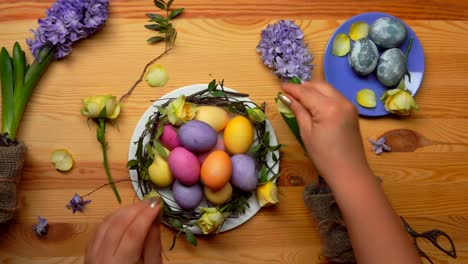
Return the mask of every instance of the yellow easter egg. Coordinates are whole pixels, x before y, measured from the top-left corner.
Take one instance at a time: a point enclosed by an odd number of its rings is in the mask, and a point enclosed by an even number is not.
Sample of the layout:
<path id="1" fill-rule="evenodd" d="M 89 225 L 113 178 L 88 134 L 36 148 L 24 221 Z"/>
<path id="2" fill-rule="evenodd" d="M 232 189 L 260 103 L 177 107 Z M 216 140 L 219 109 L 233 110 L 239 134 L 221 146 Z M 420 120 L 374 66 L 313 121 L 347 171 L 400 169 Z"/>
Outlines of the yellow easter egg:
<path id="1" fill-rule="evenodd" d="M 197 107 L 197 113 L 194 120 L 198 120 L 207 123 L 218 132 L 222 131 L 225 127 L 229 120 L 229 116 L 227 112 L 223 109 L 218 107 L 212 106 L 201 106 Z"/>
<path id="2" fill-rule="evenodd" d="M 247 152 L 250 148 L 253 142 L 254 136 L 254 130 L 252 125 L 248 119 L 243 116 L 236 116 L 228 122 L 224 131 L 224 138 L 225 146 L 229 153 L 234 154 L 242 154 Z"/>
<path id="3" fill-rule="evenodd" d="M 155 158 L 152 164 L 148 167 L 148 171 L 149 177 L 153 184 L 154 184 L 158 187 L 163 188 L 167 187 L 171 185 L 174 179 L 173 175 L 172 174 L 168 163 L 165 159 L 158 155 L 155 155 Z"/>
<path id="4" fill-rule="evenodd" d="M 230 183 L 228 182 L 225 186 L 218 190 L 217 191 L 209 189 L 208 187 L 204 186 L 204 194 L 207 200 L 212 203 L 216 205 L 221 205 L 232 197 L 233 189 Z"/>

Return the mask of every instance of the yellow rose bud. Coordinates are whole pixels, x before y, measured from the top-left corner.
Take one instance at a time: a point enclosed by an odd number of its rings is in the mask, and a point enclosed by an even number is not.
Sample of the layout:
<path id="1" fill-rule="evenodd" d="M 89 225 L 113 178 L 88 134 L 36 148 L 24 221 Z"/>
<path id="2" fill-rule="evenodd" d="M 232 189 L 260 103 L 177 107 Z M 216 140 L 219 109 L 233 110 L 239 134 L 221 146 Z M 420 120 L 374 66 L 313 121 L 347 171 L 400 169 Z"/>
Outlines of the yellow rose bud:
<path id="1" fill-rule="evenodd" d="M 381 101 L 384 103 L 385 109 L 391 113 L 405 116 L 410 114 L 413 109 L 419 110 L 419 108 L 410 92 L 403 89 L 397 88 L 388 91 L 381 97 Z"/>
<path id="2" fill-rule="evenodd" d="M 97 96 L 86 97 L 82 99 L 83 104 L 83 108 L 81 110 L 82 115 L 92 119 L 97 118 L 102 118 L 113 119 L 117 118 L 120 112 L 120 103 L 118 103 L 116 97 L 111 95 L 95 95 Z"/>
<path id="3" fill-rule="evenodd" d="M 256 108 L 247 108 L 247 113 L 249 117 L 252 121 L 260 123 L 265 121 L 266 117 L 265 113 L 258 107 L 254 107 Z"/>
<path id="4" fill-rule="evenodd" d="M 168 81 L 169 77 L 167 71 L 162 65 L 158 64 L 152 64 L 148 69 L 145 76 L 146 81 L 150 86 L 155 87 L 163 87 Z"/>
<path id="5" fill-rule="evenodd" d="M 197 110 L 195 105 L 191 103 L 185 102 L 185 96 L 180 96 L 180 97 L 176 99 L 169 104 L 166 109 L 169 122 L 174 125 L 179 126 L 186 122 L 191 120 L 194 119 L 197 112 Z"/>
<path id="6" fill-rule="evenodd" d="M 204 234 L 210 234 L 214 232 L 218 232 L 219 229 L 222 225 L 224 221 L 224 217 L 222 213 L 216 208 L 202 208 L 200 211 L 201 215 L 202 214 L 201 218 L 196 222 L 198 226 Z"/>
<path id="7" fill-rule="evenodd" d="M 261 207 L 265 207 L 276 203 L 279 202 L 278 197 L 278 189 L 275 183 L 271 182 L 268 182 L 264 184 L 257 187 L 257 199 L 260 206 Z"/>

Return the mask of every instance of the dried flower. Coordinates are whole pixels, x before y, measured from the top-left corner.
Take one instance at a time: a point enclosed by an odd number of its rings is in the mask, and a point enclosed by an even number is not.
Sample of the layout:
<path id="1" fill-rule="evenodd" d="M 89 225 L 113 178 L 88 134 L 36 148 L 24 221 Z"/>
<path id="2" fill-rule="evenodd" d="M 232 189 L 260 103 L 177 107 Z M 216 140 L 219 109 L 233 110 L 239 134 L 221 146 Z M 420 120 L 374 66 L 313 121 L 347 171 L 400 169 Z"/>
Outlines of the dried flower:
<path id="1" fill-rule="evenodd" d="M 382 137 L 377 140 L 377 141 L 370 139 L 369 140 L 372 145 L 372 148 L 375 152 L 378 155 L 382 153 L 384 151 L 390 152 L 391 150 L 391 149 L 388 145 L 384 144 L 386 143 L 386 139 L 383 137 Z"/>
<path id="2" fill-rule="evenodd" d="M 73 213 L 74 213 L 77 211 L 83 212 L 85 205 L 90 203 L 92 201 L 90 200 L 83 200 L 83 198 L 79 195 L 75 193 L 75 194 L 70 201 L 69 204 L 66 205 L 67 208 L 72 209 Z"/>
<path id="3" fill-rule="evenodd" d="M 257 47 L 257 51 L 261 53 L 264 64 L 273 70 L 275 75 L 276 75 L 284 80 L 288 80 L 294 77 L 297 77 L 303 81 L 307 81 L 311 79 L 311 71 L 313 67 L 312 62 L 313 56 L 304 42 L 304 34 L 299 27 L 293 22 L 289 20 L 281 20 L 276 23 L 268 26 L 261 34 L 261 40 Z"/>
<path id="4" fill-rule="evenodd" d="M 202 208 L 200 211 L 201 215 L 202 214 L 201 218 L 197 221 L 197 224 L 203 233 L 204 234 L 209 234 L 215 232 L 217 232 L 222 225 L 224 221 L 224 217 L 222 213 L 216 208 Z"/>
<path id="5" fill-rule="evenodd" d="M 38 224 L 37 224 L 33 227 L 33 231 L 35 231 L 36 232 L 38 236 L 42 236 L 47 234 L 48 220 L 40 216 L 38 216 Z"/>
<path id="6" fill-rule="evenodd" d="M 270 205 L 275 204 L 279 201 L 278 196 L 278 190 L 276 184 L 270 181 L 266 183 L 257 187 L 257 199 L 260 206 L 261 207 L 265 207 Z"/>
<path id="7" fill-rule="evenodd" d="M 116 97 L 111 95 L 98 95 L 94 96 L 86 97 L 82 99 L 83 107 L 81 110 L 82 115 L 92 119 L 97 118 L 102 118 L 113 119 L 117 118 L 120 113 L 121 104 L 117 102 Z"/>
<path id="8" fill-rule="evenodd" d="M 193 120 L 197 112 L 196 105 L 192 103 L 185 102 L 185 96 L 181 96 L 171 102 L 167 107 L 164 114 L 167 114 L 169 122 L 175 126 L 179 126 L 188 121 Z"/>
<path id="9" fill-rule="evenodd" d="M 65 57 L 71 52 L 73 43 L 94 33 L 102 27 L 106 21 L 109 13 L 108 8 L 109 0 L 57 0 L 46 12 L 46 18 L 37 20 L 39 25 L 36 31 L 32 30 L 35 38 L 26 40 L 35 58 L 38 59 L 40 50 L 49 45 L 55 46 L 56 50 L 55 58 L 57 59 Z"/>

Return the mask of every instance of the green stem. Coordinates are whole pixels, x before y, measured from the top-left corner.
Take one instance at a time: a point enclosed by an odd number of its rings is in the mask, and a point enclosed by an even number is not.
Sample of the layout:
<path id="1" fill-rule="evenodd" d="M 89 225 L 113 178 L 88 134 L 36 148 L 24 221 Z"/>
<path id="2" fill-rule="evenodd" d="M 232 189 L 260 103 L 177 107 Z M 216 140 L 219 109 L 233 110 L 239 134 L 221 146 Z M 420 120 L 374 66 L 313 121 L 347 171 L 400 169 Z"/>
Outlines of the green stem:
<path id="1" fill-rule="evenodd" d="M 101 145 L 103 156 L 103 163 L 109 183 L 119 204 L 121 203 L 121 198 L 111 174 L 108 163 L 107 152 L 107 143 L 105 137 L 106 122 L 105 119 L 99 118 L 98 121 L 97 138 L 98 141 Z"/>

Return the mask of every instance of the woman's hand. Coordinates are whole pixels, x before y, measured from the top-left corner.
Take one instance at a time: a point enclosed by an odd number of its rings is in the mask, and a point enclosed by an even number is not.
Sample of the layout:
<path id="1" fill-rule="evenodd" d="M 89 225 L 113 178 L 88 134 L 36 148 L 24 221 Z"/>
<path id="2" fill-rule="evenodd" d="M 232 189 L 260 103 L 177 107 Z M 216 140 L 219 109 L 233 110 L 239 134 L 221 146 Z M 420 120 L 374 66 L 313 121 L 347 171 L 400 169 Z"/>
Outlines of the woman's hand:
<path id="1" fill-rule="evenodd" d="M 328 181 L 333 182 L 335 175 L 343 175 L 343 170 L 349 171 L 353 169 L 368 170 L 368 167 L 364 152 L 359 128 L 358 115 L 357 111 L 353 104 L 351 103 L 330 85 L 324 82 L 312 82 L 299 85 L 289 84 L 284 84 L 283 89 L 287 96 L 291 101 L 290 108 L 295 113 L 300 129 L 302 138 L 304 142 L 307 151 L 322 176 Z"/>
<path id="2" fill-rule="evenodd" d="M 89 244 L 85 256 L 85 263 L 111 263 L 116 264 L 151 263 L 162 264 L 161 253 L 160 226 L 158 218 L 161 208 L 159 198 L 153 197 L 145 200 L 134 205 L 119 209 L 105 218 L 103 222 L 98 228 L 94 237 Z"/>

